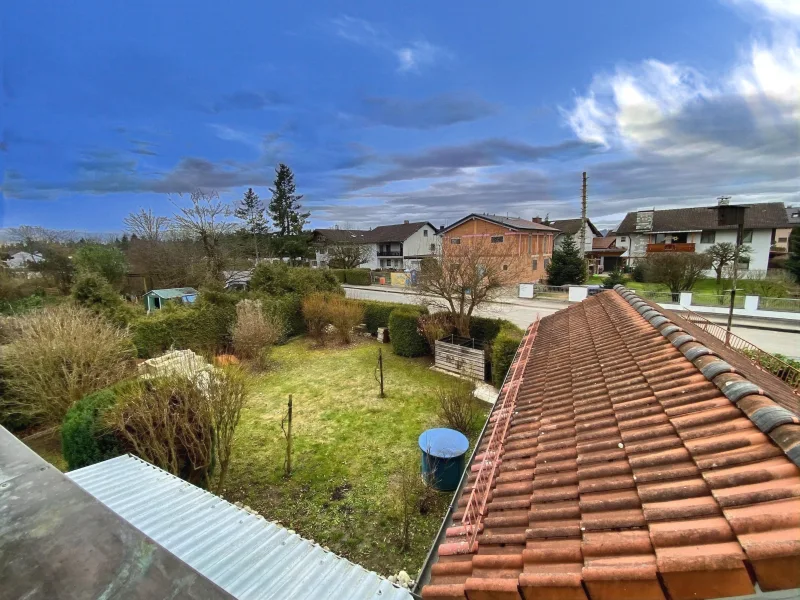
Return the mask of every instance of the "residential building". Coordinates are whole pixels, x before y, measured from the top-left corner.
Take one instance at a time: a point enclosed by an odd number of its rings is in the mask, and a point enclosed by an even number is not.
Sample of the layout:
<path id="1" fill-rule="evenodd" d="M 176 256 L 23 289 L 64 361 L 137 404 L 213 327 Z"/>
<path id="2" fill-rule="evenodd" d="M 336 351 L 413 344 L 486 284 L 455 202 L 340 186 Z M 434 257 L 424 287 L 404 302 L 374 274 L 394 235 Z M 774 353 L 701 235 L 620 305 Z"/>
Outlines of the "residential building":
<path id="1" fill-rule="evenodd" d="M 612 271 L 620 269 L 624 266 L 624 260 L 622 259 L 625 249 L 616 247 L 616 236 L 612 234 L 601 237 L 592 237 L 592 250 L 586 254 L 589 264 L 589 272 L 599 274 L 608 271 Z"/>
<path id="2" fill-rule="evenodd" d="M 702 253 L 715 243 L 726 242 L 735 243 L 737 235 L 736 226 L 718 224 L 716 206 L 660 210 L 646 210 L 628 213 L 616 231 L 617 237 L 616 246 L 626 250 L 621 256 L 632 263 L 650 253 L 667 252 L 689 252 Z M 743 261 L 742 268 L 765 274 L 768 267 L 771 246 L 776 230 L 790 227 L 784 205 L 780 203 L 751 204 L 745 212 L 745 226 L 744 243 L 751 247 L 749 261 Z"/>
<path id="3" fill-rule="evenodd" d="M 542 224 L 541 219 L 537 217 L 531 220 L 493 215 L 472 213 L 438 232 L 443 244 L 453 244 L 470 243 L 474 240 L 483 240 L 493 244 L 498 244 L 498 248 L 510 261 L 509 268 L 514 274 L 515 283 L 533 283 L 547 278 L 546 269 L 551 259 L 554 245 L 554 239 L 559 230 Z"/>
<path id="4" fill-rule="evenodd" d="M 790 207 L 786 207 L 787 222 L 787 226 L 783 228 L 779 228 L 775 229 L 772 241 L 772 249 L 774 254 L 784 254 L 788 253 L 788 241 L 791 234 L 792 228 L 800 227 L 800 207 Z"/>
<path id="5" fill-rule="evenodd" d="M 354 244 L 368 247 L 367 258 L 359 267 L 377 270 L 406 270 L 419 269 L 421 260 L 437 253 L 440 241 L 436 234 L 437 228 L 429 222 L 411 222 L 407 220 L 401 224 L 381 226 L 368 230 L 344 229 L 339 228 L 314 230 L 314 242 L 317 246 L 316 259 L 317 266 L 327 266 L 329 259 L 327 247 L 337 244 Z"/>
<path id="6" fill-rule="evenodd" d="M 800 416 L 800 403 L 793 389 L 699 327 L 619 286 L 545 317 L 528 328 L 451 506 L 451 510 L 419 578 L 423 600 L 531 600 L 535 598 L 581 600 L 688 600 L 696 598 L 762 598 L 762 592 L 788 590 L 767 596 L 791 598 L 800 590 Z"/>
<path id="7" fill-rule="evenodd" d="M 564 239 L 568 235 L 572 235 L 577 245 L 580 241 L 581 218 L 552 221 L 549 225 L 560 232 L 554 239 L 555 247 L 560 247 Z M 584 252 L 587 253 L 591 252 L 593 248 L 592 240 L 596 237 L 602 236 L 599 231 L 594 225 L 588 217 L 585 224 L 585 238 Z"/>

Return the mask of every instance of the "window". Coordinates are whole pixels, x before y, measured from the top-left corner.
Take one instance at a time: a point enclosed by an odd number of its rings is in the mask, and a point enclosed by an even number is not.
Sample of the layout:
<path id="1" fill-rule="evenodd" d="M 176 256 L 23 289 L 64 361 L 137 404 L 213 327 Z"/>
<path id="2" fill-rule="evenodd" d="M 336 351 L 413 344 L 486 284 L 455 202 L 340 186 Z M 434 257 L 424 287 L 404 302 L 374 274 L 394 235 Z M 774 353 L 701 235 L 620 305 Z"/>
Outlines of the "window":
<path id="1" fill-rule="evenodd" d="M 428 237 L 428 231 L 427 229 L 423 229 L 423 237 Z"/>
<path id="2" fill-rule="evenodd" d="M 430 243 L 430 251 L 435 251 L 436 246 L 435 245 L 433 242 L 431 245 Z"/>
<path id="3" fill-rule="evenodd" d="M 450 240 L 451 244 L 455 245 L 459 245 L 461 243 L 461 239 L 459 238 L 451 238 Z"/>
<path id="4" fill-rule="evenodd" d="M 503 271 L 507 271 L 508 269 L 508 265 L 506 264 L 504 264 L 502 268 L 503 268 Z"/>
<path id="5" fill-rule="evenodd" d="M 745 230 L 744 229 L 742 242 L 745 243 L 752 243 L 753 235 L 753 230 L 751 229 L 749 230 Z"/>
<path id="6" fill-rule="evenodd" d="M 544 266 L 546 270 L 548 268 L 550 264 L 550 260 L 549 258 L 545 258 L 544 261 Z"/>
<path id="7" fill-rule="evenodd" d="M 778 242 L 783 243 L 787 242 L 787 238 L 785 237 L 780 237 L 779 239 L 778 237 Z"/>
<path id="8" fill-rule="evenodd" d="M 738 268 L 742 270 L 749 270 L 750 264 L 750 258 L 748 257 L 740 257 L 739 262 Z"/>
<path id="9" fill-rule="evenodd" d="M 627 240 L 626 236 L 621 236 L 620 239 L 621 243 L 622 241 L 623 243 L 627 241 Z"/>
<path id="10" fill-rule="evenodd" d="M 533 236 L 531 235 L 529 235 L 528 240 L 528 254 L 532 254 L 533 252 Z"/>
<path id="11" fill-rule="evenodd" d="M 535 272 L 538 268 L 538 259 L 534 258 L 532 261 L 532 268 Z"/>
<path id="12" fill-rule="evenodd" d="M 715 243 L 715 230 L 708 231 L 704 230 L 701 234 L 701 243 L 707 244 L 711 244 Z"/>
<path id="13" fill-rule="evenodd" d="M 504 237 L 503 235 L 499 235 L 497 236 L 491 236 L 491 242 L 492 244 L 499 243 L 503 243 L 504 241 Z"/>

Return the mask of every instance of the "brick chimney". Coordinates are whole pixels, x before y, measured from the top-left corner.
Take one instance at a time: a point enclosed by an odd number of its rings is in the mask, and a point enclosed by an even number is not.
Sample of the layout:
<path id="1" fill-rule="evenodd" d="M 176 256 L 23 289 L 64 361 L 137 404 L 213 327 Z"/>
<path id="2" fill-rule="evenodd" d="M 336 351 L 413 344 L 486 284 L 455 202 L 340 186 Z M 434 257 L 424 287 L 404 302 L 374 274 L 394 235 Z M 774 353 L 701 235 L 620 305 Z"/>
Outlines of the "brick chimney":
<path id="1" fill-rule="evenodd" d="M 542 222 L 542 218 L 538 216 L 532 218 L 532 222 L 539 224 L 543 223 Z"/>

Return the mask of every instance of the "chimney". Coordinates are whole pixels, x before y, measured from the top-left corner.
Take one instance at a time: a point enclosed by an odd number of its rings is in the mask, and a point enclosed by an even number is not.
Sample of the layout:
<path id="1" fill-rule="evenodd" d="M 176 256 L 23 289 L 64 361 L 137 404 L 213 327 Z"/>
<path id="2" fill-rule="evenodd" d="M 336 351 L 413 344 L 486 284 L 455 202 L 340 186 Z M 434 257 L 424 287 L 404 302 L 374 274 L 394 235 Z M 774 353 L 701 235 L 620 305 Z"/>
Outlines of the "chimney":
<path id="1" fill-rule="evenodd" d="M 541 224 L 542 222 L 542 218 L 538 216 L 537 217 L 533 217 L 532 220 L 533 223 Z"/>
<path id="2" fill-rule="evenodd" d="M 409 224 L 410 221 L 408 220 L 404 220 L 404 224 Z"/>

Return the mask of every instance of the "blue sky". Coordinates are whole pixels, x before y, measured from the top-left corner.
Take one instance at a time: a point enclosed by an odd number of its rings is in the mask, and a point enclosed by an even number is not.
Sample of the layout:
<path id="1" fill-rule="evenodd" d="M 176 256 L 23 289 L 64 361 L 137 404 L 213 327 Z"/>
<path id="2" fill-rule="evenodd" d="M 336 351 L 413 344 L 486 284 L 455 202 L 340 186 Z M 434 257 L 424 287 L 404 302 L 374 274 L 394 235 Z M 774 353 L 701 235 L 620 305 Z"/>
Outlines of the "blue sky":
<path id="1" fill-rule="evenodd" d="M 265 198 L 278 161 L 290 164 L 314 225 L 374 226 L 411 218 L 445 224 L 472 212 L 563 218 L 578 215 L 581 170 L 589 172 L 590 216 L 600 224 L 614 226 L 629 209 L 707 204 L 723 193 L 745 202 L 800 199 L 800 0 L 561 1 L 451 2 L 118 2 L 92 0 L 70 3 L 30 0 L 2 5 L 0 17 L 2 56 L 1 227 L 31 224 L 88 231 L 119 231 L 125 214 L 144 206 L 166 215 L 173 208 L 167 197 L 199 187 L 218 190 L 224 199 L 237 200 L 249 185 Z"/>

